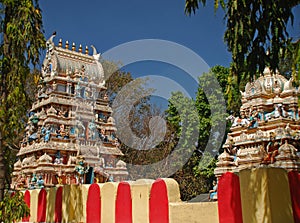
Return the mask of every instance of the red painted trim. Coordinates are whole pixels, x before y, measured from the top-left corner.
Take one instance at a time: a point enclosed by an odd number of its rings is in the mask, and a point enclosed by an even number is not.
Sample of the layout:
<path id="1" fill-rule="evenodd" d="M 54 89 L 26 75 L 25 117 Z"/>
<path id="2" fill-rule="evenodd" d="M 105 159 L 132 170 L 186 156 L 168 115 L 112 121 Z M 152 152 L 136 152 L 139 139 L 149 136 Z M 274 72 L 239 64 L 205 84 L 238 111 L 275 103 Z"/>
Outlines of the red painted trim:
<path id="1" fill-rule="evenodd" d="M 241 223 L 243 222 L 242 217 L 242 212 L 241 199 L 240 188 L 239 177 L 235 174 L 230 172 L 226 172 L 228 173 L 223 174 L 220 179 L 218 183 L 218 187 L 217 191 L 218 201 L 219 223 Z"/>
<path id="2" fill-rule="evenodd" d="M 86 222 L 97 223 L 101 223 L 101 205 L 100 188 L 98 184 L 93 184 L 89 187 L 88 192 L 88 194 L 86 208 Z"/>
<path id="3" fill-rule="evenodd" d="M 167 187 L 165 181 L 161 179 L 157 179 L 152 185 L 150 194 L 149 207 L 149 219 L 150 223 L 169 223 L 169 207 L 168 196 Z"/>
<path id="4" fill-rule="evenodd" d="M 45 189 L 41 189 L 38 196 L 38 201 L 37 218 L 37 222 L 46 222 L 46 214 L 47 198 L 47 193 Z"/>
<path id="5" fill-rule="evenodd" d="M 30 192 L 27 190 L 26 189 L 24 196 L 24 200 L 28 207 L 29 209 L 30 207 Z M 28 217 L 23 217 L 22 222 L 29 222 L 30 218 L 30 216 L 26 216 Z"/>
<path id="6" fill-rule="evenodd" d="M 117 194 L 116 201 L 115 219 L 115 223 L 132 223 L 132 205 L 131 192 L 129 183 L 125 182 L 122 182 L 118 184 Z"/>
<path id="7" fill-rule="evenodd" d="M 56 223 L 58 223 L 62 222 L 62 203 L 63 187 L 61 186 L 57 189 L 56 194 L 55 205 L 54 222 Z"/>
<path id="8" fill-rule="evenodd" d="M 296 171 L 292 171 L 288 173 L 289 182 L 291 198 L 293 211 L 294 222 L 296 223 L 300 223 L 300 174 Z"/>

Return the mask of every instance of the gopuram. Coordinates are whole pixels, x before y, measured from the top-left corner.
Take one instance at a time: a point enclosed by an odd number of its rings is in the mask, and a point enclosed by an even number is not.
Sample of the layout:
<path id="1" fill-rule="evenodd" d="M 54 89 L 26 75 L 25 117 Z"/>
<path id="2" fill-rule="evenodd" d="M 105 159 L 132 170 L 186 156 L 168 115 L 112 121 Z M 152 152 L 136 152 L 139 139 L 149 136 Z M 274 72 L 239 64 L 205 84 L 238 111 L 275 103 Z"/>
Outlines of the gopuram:
<path id="1" fill-rule="evenodd" d="M 17 155 L 18 159 L 14 166 L 12 188 L 17 189 L 50 187 L 59 184 L 74 184 L 126 180 L 128 175 L 126 164 L 118 158 L 123 155 L 119 148 L 119 143 L 115 133 L 116 129 L 114 121 L 111 115 L 112 111 L 106 91 L 103 68 L 99 60 L 100 55 L 92 45 L 94 55 L 89 55 L 89 48 L 86 46 L 84 54 L 81 44 L 77 52 L 74 42 L 70 50 L 68 41 L 62 47 L 62 39 L 56 47 L 53 41 L 55 34 L 46 42 L 47 50 L 42 69 L 36 100 L 31 109 L 23 140 L 20 143 L 20 150 Z"/>
<path id="2" fill-rule="evenodd" d="M 263 75 L 254 81 L 246 84 L 244 92 L 241 92 L 242 96 L 242 104 L 239 115 L 235 117 L 232 115 L 228 118 L 233 122 L 225 143 L 223 146 L 224 152 L 219 155 L 217 165 L 215 172 L 216 177 L 220 177 L 224 173 L 228 171 L 233 172 L 238 172 L 243 169 L 265 166 L 283 168 L 288 171 L 293 170 L 300 171 L 300 162 L 298 152 L 300 148 L 300 131 L 299 108 L 298 99 L 300 95 L 300 89 L 293 86 L 293 78 L 288 80 L 278 73 L 272 74 L 269 68 L 265 68 Z"/>

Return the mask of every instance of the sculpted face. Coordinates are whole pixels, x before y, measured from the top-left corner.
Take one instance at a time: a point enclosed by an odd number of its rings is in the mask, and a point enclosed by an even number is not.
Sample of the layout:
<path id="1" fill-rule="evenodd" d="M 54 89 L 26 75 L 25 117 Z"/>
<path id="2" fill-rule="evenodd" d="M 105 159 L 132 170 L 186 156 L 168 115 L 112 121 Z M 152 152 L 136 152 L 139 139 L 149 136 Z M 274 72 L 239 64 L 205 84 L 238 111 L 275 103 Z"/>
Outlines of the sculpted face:
<path id="1" fill-rule="evenodd" d="M 272 93 L 272 85 L 273 87 L 272 79 L 270 78 L 266 78 L 265 83 L 265 88 L 266 92 L 270 93 L 271 91 Z"/>

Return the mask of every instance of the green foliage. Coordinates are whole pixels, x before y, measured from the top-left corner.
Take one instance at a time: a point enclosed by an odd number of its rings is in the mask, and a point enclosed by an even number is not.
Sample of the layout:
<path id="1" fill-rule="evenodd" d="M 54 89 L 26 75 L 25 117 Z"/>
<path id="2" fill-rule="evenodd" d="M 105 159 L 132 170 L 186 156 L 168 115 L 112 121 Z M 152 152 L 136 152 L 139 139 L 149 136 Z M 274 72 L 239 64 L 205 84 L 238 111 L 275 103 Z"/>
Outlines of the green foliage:
<path id="1" fill-rule="evenodd" d="M 175 179 L 179 184 L 181 198 L 183 201 L 187 201 L 202 193 L 203 193 L 207 192 L 210 188 L 210 186 L 208 178 L 204 175 L 196 175 L 195 172 L 194 168 L 197 167 L 197 163 L 198 163 L 200 158 L 196 152 L 194 152 L 186 164 L 179 170 L 174 174 L 171 177 Z"/>
<path id="2" fill-rule="evenodd" d="M 102 57 L 100 61 L 102 65 L 104 70 L 104 74 L 106 82 L 105 86 L 107 87 L 106 93 L 108 94 L 111 104 L 117 94 L 122 88 L 123 87 L 130 82 L 133 81 L 133 78 L 129 72 L 127 72 L 120 70 L 121 63 L 120 62 L 116 62 L 105 60 Z"/>
<path id="3" fill-rule="evenodd" d="M 131 108 L 122 105 L 121 109 L 131 109 L 129 116 L 130 122 L 132 123 L 130 127 L 133 133 L 141 139 L 148 137 L 151 133 L 149 127 L 149 121 L 151 117 L 158 116 L 164 117 L 167 121 L 167 131 L 163 141 L 157 147 L 145 150 L 143 142 L 137 148 L 131 148 L 121 143 L 121 149 L 124 154 L 123 161 L 134 166 L 129 165 L 129 169 L 131 180 L 136 176 L 141 175 L 141 170 L 133 165 L 147 165 L 147 177 L 152 178 L 159 176 L 166 177 L 165 172 L 169 169 L 175 170 L 174 174 L 170 176 L 179 182 L 182 198 L 184 200 L 189 200 L 193 197 L 201 193 L 207 192 L 211 188 L 211 183 L 214 178 L 213 172 L 216 160 L 213 156 L 207 156 L 208 152 L 201 153 L 205 150 L 212 128 L 219 130 L 220 123 L 224 122 L 227 114 L 220 104 L 220 98 L 228 99 L 225 94 L 228 87 L 229 68 L 225 68 L 221 66 L 214 66 L 209 73 L 202 75 L 199 79 L 199 88 L 195 100 L 189 99 L 179 92 L 173 92 L 169 100 L 169 104 L 164 116 L 159 109 L 151 107 L 147 100 L 140 101 Z M 219 151 L 223 137 L 213 137 L 209 145 L 210 150 Z M 158 169 L 151 165 L 159 162 L 164 162 L 163 168 Z M 140 95 L 143 94 L 143 88 L 138 88 L 136 94 Z M 220 84 L 221 88 L 216 89 L 216 84 Z M 123 84 L 118 85 L 117 89 L 121 89 Z M 126 97 L 120 101 L 127 101 Z M 217 83 L 212 79 L 218 79 Z M 126 92 L 120 96 L 126 96 Z M 168 158 L 172 156 L 172 161 Z M 214 111 L 212 116 L 211 110 Z"/>
<path id="4" fill-rule="evenodd" d="M 176 146 L 176 151 L 174 151 L 176 158 L 176 162 L 171 165 L 178 165 L 178 169 L 182 167 L 182 164 L 186 162 L 185 160 L 187 156 L 191 156 L 193 151 L 196 149 L 197 141 L 199 133 L 199 129 L 198 127 L 200 120 L 197 111 L 197 107 L 195 106 L 195 102 L 191 99 L 185 96 L 180 92 L 173 92 L 169 101 L 169 108 L 167 111 L 168 115 L 167 120 L 172 127 L 177 130 L 176 134 L 178 135 L 179 140 Z M 174 110 L 174 106 L 176 110 L 173 114 L 168 112 L 168 110 Z"/>
<path id="5" fill-rule="evenodd" d="M 43 35 L 41 11 L 37 0 L 3 0 L 0 5 L 1 19 L 1 32 L 0 59 L 0 98 L 1 96 L 0 105 L 0 164 L 1 168 L 0 173 L 0 200 L 2 200 L 4 179 L 8 185 L 10 181 L 10 173 L 12 166 L 14 152 L 10 150 L 18 150 L 18 142 L 22 134 L 26 120 L 26 112 L 30 105 L 30 99 L 33 92 L 28 90 L 28 86 L 35 86 L 36 75 L 38 74 L 30 71 L 30 66 L 34 67 L 39 63 L 40 57 L 40 50 L 45 47 L 45 39 Z"/>
<path id="6" fill-rule="evenodd" d="M 30 211 L 27 205 L 24 200 L 24 194 L 18 191 L 13 194 L 7 193 L 6 192 L 4 198 L 0 203 L 0 222 L 9 223 L 19 221 L 24 217 L 26 217 L 30 215 Z"/>
<path id="7" fill-rule="evenodd" d="M 128 163 L 135 165 L 148 165 L 143 173 L 144 169 L 134 166 L 129 166 L 130 176 L 134 179 L 138 176 L 150 178 L 167 177 L 166 173 L 172 174 L 174 172 L 181 169 L 183 165 L 187 162 L 189 157 L 195 149 L 195 143 L 197 127 L 198 117 L 197 112 L 193 112 L 191 108 L 195 104 L 191 100 L 185 97 L 180 93 L 177 92 L 172 94 L 169 107 L 176 108 L 174 111 L 174 116 L 180 116 L 180 122 L 177 129 L 169 123 L 167 123 L 167 131 L 162 141 L 155 147 L 151 147 L 145 150 L 148 138 L 151 143 L 155 139 L 152 137 L 159 129 L 154 130 L 149 128 L 149 122 L 151 118 L 157 116 L 164 117 L 159 108 L 152 108 L 149 103 L 149 107 L 138 107 L 137 115 L 131 113 L 130 116 L 134 123 L 139 123 L 139 127 L 134 125 L 130 128 L 140 140 L 140 144 L 135 146 L 134 148 L 123 146 L 122 150 L 125 155 L 124 160 Z M 163 168 L 157 168 L 156 163 L 160 163 Z M 169 117 L 171 120 L 171 115 Z"/>
<path id="8" fill-rule="evenodd" d="M 292 76 L 293 76 L 294 80 L 298 80 L 298 83 L 296 82 L 297 85 L 299 85 L 300 77 L 299 68 L 300 70 L 300 39 L 296 40 L 298 41 L 292 42 L 290 41 L 288 44 L 287 48 L 280 53 L 284 56 L 283 57 L 280 61 L 279 66 L 279 70 L 281 74 L 288 78 Z"/>
<path id="9" fill-rule="evenodd" d="M 211 139 L 209 144 L 207 144 L 210 135 L 219 135 L 223 137 L 223 133 L 218 131 L 223 129 L 222 125 L 227 116 L 225 108 L 226 104 L 225 103 L 226 96 L 225 91 L 227 87 L 226 80 L 229 74 L 228 69 L 220 66 L 215 66 L 208 73 L 204 73 L 199 79 L 199 86 L 197 94 L 195 103 L 198 111 L 200 121 L 199 132 L 199 142 L 198 140 L 199 150 L 204 151 L 208 146 L 211 151 L 218 151 L 223 138 L 216 137 L 210 138 Z"/>
<path id="10" fill-rule="evenodd" d="M 288 1 L 284 0 L 270 1 L 261 0 L 257 1 L 241 0 L 232 0 L 222 1 L 215 0 L 215 9 L 219 7 L 219 2 L 225 11 L 226 29 L 224 36 L 228 49 L 232 54 L 232 67 L 231 72 L 236 78 L 237 85 L 239 84 L 242 77 L 241 73 L 248 73 L 243 78 L 252 78 L 258 70 L 262 72 L 266 66 L 270 66 L 272 70 L 278 69 L 280 59 L 282 56 L 281 51 L 287 48 L 289 40 L 287 29 L 287 25 L 291 20 L 292 24 L 294 16 L 292 12 L 293 7 L 299 4 L 300 0 L 292 0 Z M 195 13 L 195 12 L 199 7 L 199 3 L 205 4 L 207 0 L 186 0 L 185 9 L 187 14 Z"/>
<path id="11" fill-rule="evenodd" d="M 182 200 L 189 200 L 199 194 L 207 191 L 208 189 L 205 176 L 201 176 L 195 177 L 194 167 L 198 166 L 199 158 L 197 147 L 199 147 L 199 143 L 204 143 L 200 140 L 206 140 L 204 134 L 206 126 L 209 122 L 199 112 L 199 107 L 201 107 L 203 112 L 208 116 L 211 114 L 208 111 L 207 104 L 198 105 L 193 100 L 186 98 L 181 92 L 173 92 L 171 97 L 169 100 L 169 105 L 166 111 L 166 116 L 168 123 L 168 135 L 172 137 L 168 144 L 170 152 L 175 147 L 180 147 L 180 152 L 176 154 L 177 163 L 170 164 L 172 165 L 180 164 L 181 166 L 177 166 L 177 170 L 171 177 L 175 179 L 179 184 Z M 182 166 L 182 157 L 188 158 Z M 180 140 L 186 141 L 180 145 Z"/>
<path id="12" fill-rule="evenodd" d="M 45 46 L 45 40 L 42 31 L 42 18 L 41 11 L 39 7 L 38 1 L 28 0 L 3 0 L 2 5 L 4 13 L 3 26 L 4 43 L 3 46 L 4 55 L 9 59 L 15 58 L 15 62 L 19 62 L 18 67 L 21 66 L 27 67 L 29 63 L 36 65 L 39 63 L 40 48 Z"/>
<path id="13" fill-rule="evenodd" d="M 196 12 L 196 11 L 199 7 L 199 3 L 203 5 L 204 7 L 206 4 L 206 0 L 186 0 L 185 3 L 185 13 L 189 15 Z M 219 6 L 220 5 L 224 10 L 226 5 L 226 2 L 224 0 L 214 0 L 214 5 L 215 11 Z"/>
<path id="14" fill-rule="evenodd" d="M 184 200 L 189 200 L 193 197 L 201 193 L 207 192 L 211 187 L 214 176 L 214 170 L 216 162 L 216 157 L 214 156 L 221 148 L 222 142 L 226 139 L 222 137 L 227 133 L 221 131 L 224 122 L 228 114 L 226 112 L 222 107 L 222 103 L 229 100 L 232 95 L 226 94 L 229 87 L 228 79 L 230 76 L 230 69 L 220 66 L 214 66 L 209 72 L 204 74 L 199 77 L 199 85 L 195 101 L 193 102 L 196 109 L 199 120 L 198 125 L 199 133 L 197 146 L 186 164 L 172 176 L 175 179 L 179 182 L 182 198 Z M 175 136 L 172 141 L 172 145 L 175 146 L 182 130 L 181 129 L 181 124 L 182 120 L 175 106 L 171 102 L 166 112 L 168 123 L 169 134 Z M 240 91 L 236 88 L 231 90 L 235 97 L 230 99 L 235 101 L 232 105 L 227 104 L 227 112 L 234 111 L 238 111 L 240 101 L 235 99 L 237 99 Z M 172 93 L 172 100 L 180 104 L 182 100 L 179 93 Z M 211 137 L 211 135 L 215 135 L 217 137 Z M 218 84 L 221 88 L 217 88 Z M 216 78 L 218 83 L 215 82 Z"/>
<path id="15" fill-rule="evenodd" d="M 205 151 L 202 155 L 201 159 L 197 166 L 194 167 L 195 176 L 198 177 L 198 176 L 202 176 L 209 180 L 214 178 L 214 170 L 216 166 L 217 159 L 214 158 L 211 154 L 211 153 Z"/>

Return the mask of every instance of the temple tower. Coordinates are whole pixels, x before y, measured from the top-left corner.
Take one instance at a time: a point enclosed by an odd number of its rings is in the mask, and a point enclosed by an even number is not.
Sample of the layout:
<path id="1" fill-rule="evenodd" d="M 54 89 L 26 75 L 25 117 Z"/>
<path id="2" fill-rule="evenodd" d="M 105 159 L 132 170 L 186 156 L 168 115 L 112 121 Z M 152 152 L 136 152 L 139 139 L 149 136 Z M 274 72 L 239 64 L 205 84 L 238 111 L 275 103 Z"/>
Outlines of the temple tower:
<path id="1" fill-rule="evenodd" d="M 217 178 L 227 171 L 238 172 L 243 169 L 264 166 L 269 166 L 282 168 L 299 171 L 300 167 L 299 156 L 296 151 L 300 151 L 300 133 L 299 104 L 298 99 L 300 95 L 299 88 L 293 86 L 293 78 L 288 80 L 278 73 L 272 74 L 267 67 L 257 80 L 247 83 L 245 87 L 245 91 L 241 92 L 242 96 L 242 104 L 239 114 L 232 117 L 232 125 L 225 144 L 223 145 L 224 153 L 219 156 L 215 173 Z"/>
<path id="2" fill-rule="evenodd" d="M 47 49 L 46 56 L 44 60 L 36 100 L 32 106 L 23 140 L 20 144 L 20 150 L 17 155 L 18 160 L 14 165 L 12 187 L 17 189 L 26 188 L 34 188 L 40 186 L 50 187 L 59 184 L 87 183 L 125 180 L 128 174 L 126 164 L 118 158 L 123 155 L 119 148 L 119 143 L 115 134 L 116 130 L 114 120 L 111 115 L 112 111 L 106 91 L 103 68 L 99 60 L 100 55 L 92 45 L 94 55 L 90 55 L 87 46 L 84 53 L 80 44 L 78 51 L 74 42 L 70 50 L 68 40 L 63 48 L 61 39 L 56 47 L 53 41 L 53 34 L 46 43 Z"/>

